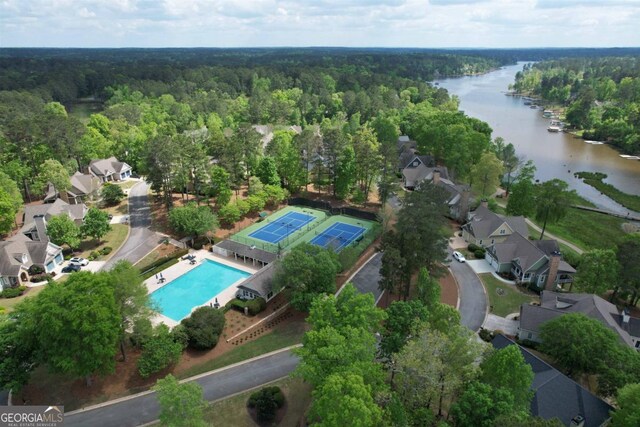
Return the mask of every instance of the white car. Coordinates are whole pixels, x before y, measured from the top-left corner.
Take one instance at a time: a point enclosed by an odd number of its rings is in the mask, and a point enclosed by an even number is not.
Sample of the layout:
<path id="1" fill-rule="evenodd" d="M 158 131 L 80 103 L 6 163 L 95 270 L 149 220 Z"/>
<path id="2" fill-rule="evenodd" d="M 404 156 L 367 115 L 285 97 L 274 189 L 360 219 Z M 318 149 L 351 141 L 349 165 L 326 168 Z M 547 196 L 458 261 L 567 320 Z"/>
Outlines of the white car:
<path id="1" fill-rule="evenodd" d="M 89 262 L 87 259 L 76 257 L 69 259 L 69 263 L 70 265 L 87 266 Z"/>
<path id="2" fill-rule="evenodd" d="M 453 258 L 462 263 L 464 263 L 466 260 L 464 256 L 460 252 L 456 251 L 454 251 L 453 254 Z"/>

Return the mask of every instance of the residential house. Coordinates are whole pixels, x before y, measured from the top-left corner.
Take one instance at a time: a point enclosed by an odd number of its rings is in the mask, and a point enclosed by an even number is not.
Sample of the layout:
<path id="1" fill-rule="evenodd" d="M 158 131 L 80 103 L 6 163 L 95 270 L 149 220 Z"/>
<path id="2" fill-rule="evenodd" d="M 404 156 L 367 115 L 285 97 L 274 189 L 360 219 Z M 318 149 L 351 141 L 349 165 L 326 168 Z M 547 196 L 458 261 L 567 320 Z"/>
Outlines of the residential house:
<path id="1" fill-rule="evenodd" d="M 498 273 L 510 273 L 515 277 L 517 282 L 531 284 L 540 289 L 555 290 L 558 285 L 572 282 L 576 270 L 562 259 L 558 244 L 555 240 L 531 241 L 516 231 L 506 236 L 503 241 L 494 243 L 488 247 L 485 258 Z"/>
<path id="2" fill-rule="evenodd" d="M 121 162 L 113 156 L 107 159 L 92 160 L 89 165 L 89 173 L 98 178 L 102 182 L 121 181 L 131 177 L 132 167 L 125 162 Z"/>
<path id="3" fill-rule="evenodd" d="M 66 192 L 60 193 L 58 192 L 53 184 L 49 183 L 44 203 L 53 203 L 59 198 L 70 204 L 81 204 L 86 200 L 94 196 L 100 188 L 102 182 L 97 177 L 91 174 L 84 174 L 80 172 L 77 172 L 70 177 L 71 186 Z"/>
<path id="4" fill-rule="evenodd" d="M 33 235 L 37 238 L 33 240 L 21 232 L 0 243 L 0 291 L 5 288 L 19 286 L 29 280 L 29 270 L 32 266 L 36 266 L 42 269 L 46 272 L 51 272 L 64 261 L 62 252 L 62 248 L 50 242 L 46 234 L 46 219 L 41 215 L 34 218 L 35 227 L 38 231 Z"/>
<path id="5" fill-rule="evenodd" d="M 523 304 L 520 309 L 520 324 L 518 332 L 519 339 L 540 342 L 539 335 L 541 325 L 548 321 L 569 313 L 580 313 L 597 320 L 616 333 L 622 342 L 640 351 L 640 318 L 631 317 L 626 310 L 619 310 L 615 305 L 596 295 L 579 293 L 560 293 L 549 291 L 542 291 L 540 305 Z"/>
<path id="6" fill-rule="evenodd" d="M 487 201 L 482 201 L 481 205 L 474 211 L 470 215 L 470 220 L 462 226 L 462 237 L 466 241 L 486 248 L 495 243 L 499 243 L 505 241 L 508 236 L 516 232 L 525 237 L 529 237 L 528 228 L 525 219 L 521 216 L 506 216 L 497 214 L 488 209 Z"/>
<path id="7" fill-rule="evenodd" d="M 37 240 L 37 230 L 35 218 L 42 215 L 47 221 L 53 216 L 67 214 L 77 225 L 81 226 L 88 209 L 85 204 L 69 204 L 61 199 L 57 199 L 52 203 L 37 205 L 29 205 L 25 206 L 23 217 L 23 225 L 20 232 L 34 240 Z"/>
<path id="8" fill-rule="evenodd" d="M 531 366 L 534 376 L 531 388 L 534 393 L 530 408 L 531 415 L 548 420 L 555 418 L 559 419 L 565 426 L 598 427 L 608 424 L 609 414 L 613 408 L 607 403 L 524 348 L 518 345 L 519 349 L 527 364 Z M 492 341 L 493 348 L 499 349 L 517 344 L 500 333 Z"/>

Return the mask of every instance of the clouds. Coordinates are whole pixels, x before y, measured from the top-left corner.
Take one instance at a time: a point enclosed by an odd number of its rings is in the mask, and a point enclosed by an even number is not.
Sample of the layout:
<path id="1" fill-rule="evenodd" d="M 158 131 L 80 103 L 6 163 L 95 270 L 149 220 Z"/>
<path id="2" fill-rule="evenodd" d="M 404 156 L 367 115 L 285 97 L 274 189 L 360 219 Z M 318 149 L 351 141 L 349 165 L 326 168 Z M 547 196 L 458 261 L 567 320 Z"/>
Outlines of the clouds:
<path id="1" fill-rule="evenodd" d="M 172 46 L 394 46 L 429 47 L 522 47 L 545 46 L 640 46 L 640 33 L 634 28 L 640 20 L 640 0 L 298 0 L 0 0 L 0 46 L 155 47 Z"/>

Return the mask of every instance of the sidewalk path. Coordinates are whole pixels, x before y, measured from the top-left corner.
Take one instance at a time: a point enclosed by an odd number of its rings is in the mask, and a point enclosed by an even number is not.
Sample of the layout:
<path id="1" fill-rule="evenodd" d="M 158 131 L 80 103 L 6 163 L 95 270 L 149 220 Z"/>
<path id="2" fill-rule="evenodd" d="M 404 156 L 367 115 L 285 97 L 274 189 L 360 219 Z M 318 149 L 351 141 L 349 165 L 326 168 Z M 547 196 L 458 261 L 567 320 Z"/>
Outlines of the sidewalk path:
<path id="1" fill-rule="evenodd" d="M 288 348 L 254 359 L 204 374 L 194 380 L 203 387 L 204 399 L 208 401 L 218 400 L 281 378 L 286 376 L 297 366 L 299 359 Z M 159 406 L 154 392 L 145 392 L 114 403 L 107 402 L 103 405 L 98 405 L 84 410 L 74 411 L 65 415 L 64 426 L 118 427 L 137 426 L 157 420 L 159 416 Z M 224 418 L 224 414 L 218 414 L 221 422 Z"/>

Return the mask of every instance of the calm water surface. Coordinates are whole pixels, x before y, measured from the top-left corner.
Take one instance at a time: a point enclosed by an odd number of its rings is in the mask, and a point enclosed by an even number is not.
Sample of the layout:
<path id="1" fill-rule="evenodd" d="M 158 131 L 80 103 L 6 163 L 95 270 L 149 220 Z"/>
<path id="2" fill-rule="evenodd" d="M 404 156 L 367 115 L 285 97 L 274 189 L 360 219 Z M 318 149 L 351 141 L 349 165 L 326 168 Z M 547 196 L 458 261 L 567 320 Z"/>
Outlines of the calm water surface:
<path id="1" fill-rule="evenodd" d="M 602 208 L 624 213 L 629 211 L 572 175 L 575 171 L 596 171 L 608 174 L 607 182 L 628 193 L 640 195 L 640 161 L 623 159 L 615 149 L 605 145 L 591 145 L 566 133 L 550 133 L 546 130 L 549 125 L 549 119 L 543 118 L 541 110 L 536 110 L 524 105 L 523 99 L 504 95 L 517 73 L 525 63 L 520 63 L 483 75 L 446 79 L 438 81 L 441 86 L 460 98 L 460 107 L 467 115 L 478 118 L 488 123 L 493 128 L 493 137 L 501 137 L 515 146 L 518 154 L 528 160 L 532 160 L 537 168 L 536 178 L 544 181 L 556 178 L 564 180 L 581 195 Z"/>

